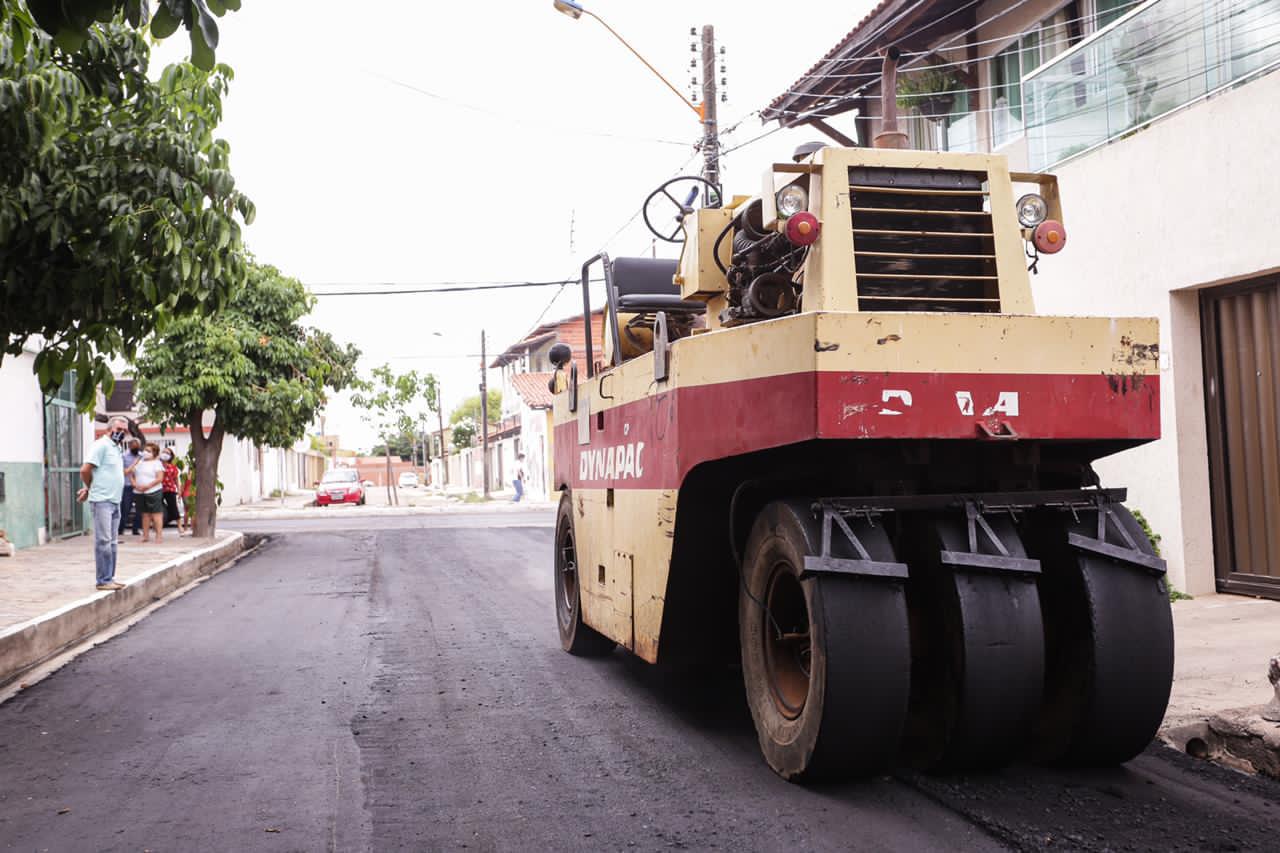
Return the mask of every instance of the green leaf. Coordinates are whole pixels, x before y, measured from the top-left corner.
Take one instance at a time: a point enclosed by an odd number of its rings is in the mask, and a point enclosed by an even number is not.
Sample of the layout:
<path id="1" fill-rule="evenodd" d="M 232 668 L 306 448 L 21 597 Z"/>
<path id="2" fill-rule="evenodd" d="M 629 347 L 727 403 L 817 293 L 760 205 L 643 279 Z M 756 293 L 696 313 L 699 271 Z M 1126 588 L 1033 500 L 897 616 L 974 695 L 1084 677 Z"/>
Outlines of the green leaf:
<path id="1" fill-rule="evenodd" d="M 175 33 L 182 21 L 173 15 L 165 4 L 161 3 L 152 20 L 150 29 L 153 36 L 158 39 L 164 39 Z"/>
<path id="2" fill-rule="evenodd" d="M 214 51 L 206 42 L 201 28 L 193 27 L 190 34 L 191 48 L 191 60 L 192 64 L 204 71 L 212 71 L 216 61 Z"/>
<path id="3" fill-rule="evenodd" d="M 61 29 L 54 37 L 54 43 L 62 50 L 68 53 L 73 53 L 79 50 L 87 42 L 87 34 L 80 31 L 69 29 Z"/>

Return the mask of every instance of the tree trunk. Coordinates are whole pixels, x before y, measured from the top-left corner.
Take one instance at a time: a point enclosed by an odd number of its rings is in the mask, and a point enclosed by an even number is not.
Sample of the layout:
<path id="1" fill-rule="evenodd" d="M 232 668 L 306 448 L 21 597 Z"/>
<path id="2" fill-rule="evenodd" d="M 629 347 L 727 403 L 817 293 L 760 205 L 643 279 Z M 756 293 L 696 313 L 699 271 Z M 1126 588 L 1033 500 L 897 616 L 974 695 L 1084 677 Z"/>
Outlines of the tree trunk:
<path id="1" fill-rule="evenodd" d="M 386 477 L 387 499 L 387 505 L 391 506 L 397 503 L 393 489 L 392 478 L 391 455 L 391 448 L 388 439 L 384 437 L 384 446 L 386 450 Z"/>
<path id="2" fill-rule="evenodd" d="M 193 411 L 187 418 L 195 459 L 196 503 L 193 536 L 198 538 L 211 537 L 216 533 L 217 490 L 217 472 L 224 432 L 216 416 L 208 437 L 204 436 L 202 420 L 203 412 Z"/>

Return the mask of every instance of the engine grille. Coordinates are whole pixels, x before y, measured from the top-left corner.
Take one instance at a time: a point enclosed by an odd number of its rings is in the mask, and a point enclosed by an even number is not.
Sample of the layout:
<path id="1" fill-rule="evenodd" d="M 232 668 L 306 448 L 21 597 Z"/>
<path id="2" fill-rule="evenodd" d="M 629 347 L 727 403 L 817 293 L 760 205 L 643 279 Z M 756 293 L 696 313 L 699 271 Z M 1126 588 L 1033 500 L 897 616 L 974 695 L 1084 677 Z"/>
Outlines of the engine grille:
<path id="1" fill-rule="evenodd" d="M 985 174 L 977 172 L 854 167 L 849 170 L 852 226 L 860 310 L 954 312 L 999 312 L 999 291 L 991 216 L 986 210 Z"/>

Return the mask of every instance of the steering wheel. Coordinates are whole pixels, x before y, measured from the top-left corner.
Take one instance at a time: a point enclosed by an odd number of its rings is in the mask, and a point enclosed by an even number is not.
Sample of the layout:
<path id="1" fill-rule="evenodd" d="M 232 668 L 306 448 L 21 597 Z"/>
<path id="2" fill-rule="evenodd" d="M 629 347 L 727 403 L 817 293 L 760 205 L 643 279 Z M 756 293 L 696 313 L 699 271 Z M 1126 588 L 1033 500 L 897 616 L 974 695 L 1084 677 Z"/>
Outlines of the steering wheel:
<path id="1" fill-rule="evenodd" d="M 714 203 L 707 203 L 707 207 L 721 207 L 722 199 L 720 188 L 710 181 L 699 176 L 681 176 L 666 181 L 655 190 L 646 198 L 642 210 L 645 224 L 655 237 L 666 242 L 675 243 L 683 242 L 684 227 L 683 222 L 685 216 L 702 205 L 696 203 L 699 195 L 700 187 L 705 187 L 708 198 Z M 655 209 L 655 214 L 652 218 L 650 214 L 651 207 L 655 201 L 661 201 L 663 207 L 667 204 L 675 208 L 675 228 L 665 232 L 654 225 L 655 219 L 661 223 L 661 213 Z M 690 184 L 683 201 L 679 200 L 680 188 L 673 192 L 671 188 L 683 184 Z"/>

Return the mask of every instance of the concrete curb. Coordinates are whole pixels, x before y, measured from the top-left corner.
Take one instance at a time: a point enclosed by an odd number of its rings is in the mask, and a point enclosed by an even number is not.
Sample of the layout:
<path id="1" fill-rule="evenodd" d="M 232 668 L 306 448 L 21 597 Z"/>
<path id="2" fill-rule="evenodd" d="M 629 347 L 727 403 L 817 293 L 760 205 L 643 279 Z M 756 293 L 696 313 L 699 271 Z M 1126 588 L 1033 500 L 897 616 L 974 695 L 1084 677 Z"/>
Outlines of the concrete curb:
<path id="1" fill-rule="evenodd" d="M 1247 773 L 1257 773 L 1280 779 L 1280 723 L 1267 720 L 1260 715 L 1262 705 L 1216 712 L 1206 720 L 1179 726 L 1160 732 L 1159 738 L 1171 747 L 1194 757 L 1213 761 Z"/>
<path id="2" fill-rule="evenodd" d="M 550 502 L 513 504 L 508 501 L 495 501 L 486 503 L 452 503 L 432 506 L 400 507 L 361 507 L 303 508 L 225 510 L 219 513 L 218 523 L 231 525 L 240 520 L 292 520 L 347 516 L 362 517 L 386 517 L 478 512 L 529 513 L 554 510 L 557 505 Z"/>
<path id="3" fill-rule="evenodd" d="M 130 581 L 123 589 L 113 592 L 99 592 L 0 632 L 0 687 L 5 685 L 66 649 L 81 642 L 202 576 L 210 575 L 223 563 L 241 553 L 245 547 L 244 534 L 235 533 L 226 539 L 163 564 Z"/>

